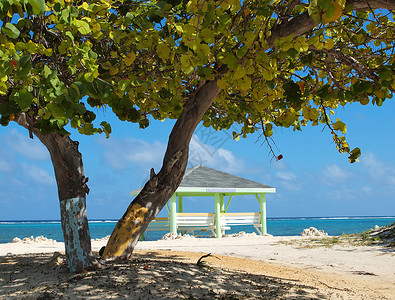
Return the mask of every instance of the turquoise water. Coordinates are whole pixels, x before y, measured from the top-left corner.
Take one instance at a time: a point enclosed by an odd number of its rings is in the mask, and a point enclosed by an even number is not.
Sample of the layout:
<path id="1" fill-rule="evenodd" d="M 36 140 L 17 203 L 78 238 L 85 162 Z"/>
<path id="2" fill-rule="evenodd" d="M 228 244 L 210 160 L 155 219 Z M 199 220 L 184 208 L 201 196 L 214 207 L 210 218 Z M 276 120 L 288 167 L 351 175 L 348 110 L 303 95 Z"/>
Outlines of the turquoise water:
<path id="1" fill-rule="evenodd" d="M 330 235 L 336 235 L 356 233 L 368 230 L 376 225 L 381 226 L 392 224 L 395 220 L 395 217 L 329 217 L 325 218 L 272 218 L 267 220 L 268 229 L 268 233 L 277 236 L 293 236 L 300 235 L 304 228 L 315 227 L 326 232 Z M 23 238 L 33 236 L 42 236 L 59 241 L 63 241 L 61 226 L 60 221 L 0 221 L 0 243 L 10 243 L 14 237 Z M 116 223 L 114 220 L 93 220 L 89 222 L 91 238 L 101 238 L 110 235 Z M 232 226 L 231 230 L 226 232 L 227 234 L 236 233 L 243 231 L 250 233 L 255 231 L 253 226 Z M 149 232 L 146 240 L 159 240 L 166 232 Z"/>

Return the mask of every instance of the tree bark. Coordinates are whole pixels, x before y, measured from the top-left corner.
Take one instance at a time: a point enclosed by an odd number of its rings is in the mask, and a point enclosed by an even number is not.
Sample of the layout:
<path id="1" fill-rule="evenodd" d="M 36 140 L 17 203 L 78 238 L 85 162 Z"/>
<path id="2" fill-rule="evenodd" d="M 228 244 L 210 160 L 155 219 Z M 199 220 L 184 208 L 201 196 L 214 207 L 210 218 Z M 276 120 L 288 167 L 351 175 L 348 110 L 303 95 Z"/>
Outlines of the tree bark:
<path id="1" fill-rule="evenodd" d="M 91 252 L 91 244 L 86 209 L 86 194 L 90 191 L 86 185 L 87 179 L 84 175 L 83 170 L 82 156 L 78 149 L 78 142 L 72 140 L 67 136 L 56 133 L 43 134 L 33 126 L 32 121 L 25 113 L 20 113 L 15 120 L 20 125 L 29 130 L 30 136 L 36 135 L 49 151 L 53 165 L 59 194 L 61 221 L 65 245 L 66 257 L 70 271 L 74 273 L 78 273 L 97 264 Z"/>
<path id="2" fill-rule="evenodd" d="M 220 74 L 215 80 L 205 82 L 197 91 L 186 103 L 180 116 L 175 124 L 169 137 L 167 149 L 164 158 L 162 168 L 157 175 L 151 169 L 151 177 L 137 197 L 132 201 L 124 215 L 118 222 L 107 244 L 103 254 L 104 258 L 114 257 L 127 258 L 131 256 L 134 248 L 140 236 L 151 222 L 164 206 L 177 189 L 184 175 L 188 160 L 189 144 L 195 129 L 201 120 L 204 114 L 216 97 L 220 90 L 217 85 L 217 81 L 220 77 Z M 221 73 L 226 71 L 224 67 Z"/>

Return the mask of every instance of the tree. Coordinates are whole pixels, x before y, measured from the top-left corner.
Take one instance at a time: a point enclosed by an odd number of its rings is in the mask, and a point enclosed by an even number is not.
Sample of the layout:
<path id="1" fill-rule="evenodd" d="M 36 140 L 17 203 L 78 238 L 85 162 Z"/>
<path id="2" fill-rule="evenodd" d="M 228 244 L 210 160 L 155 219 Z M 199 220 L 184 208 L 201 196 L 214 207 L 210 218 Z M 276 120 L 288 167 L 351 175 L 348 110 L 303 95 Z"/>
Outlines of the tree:
<path id="1" fill-rule="evenodd" d="M 72 141 L 64 127 L 69 124 L 84 134 L 91 134 L 104 132 L 108 135 L 111 131 L 110 125 L 103 121 L 97 129 L 93 124 L 96 114 L 86 109 L 83 99 L 90 91 L 105 96 L 106 91 L 96 91 L 102 82 L 96 84 L 92 83 L 98 74 L 98 65 L 94 62 L 97 55 L 90 47 L 95 47 L 103 53 L 110 50 L 101 48 L 99 36 L 106 38 L 100 26 L 108 26 L 111 15 L 108 11 L 109 4 L 98 2 L 87 11 L 84 4 L 78 6 L 69 2 L 20 0 L 22 1 L 1 1 L 0 6 L 1 32 L 0 37 L 0 124 L 6 126 L 11 120 L 28 129 L 31 139 L 35 134 L 48 149 L 53 163 L 59 194 L 62 226 L 66 248 L 67 261 L 72 272 L 79 272 L 96 264 L 91 252 L 90 238 L 86 213 L 86 194 L 90 191 L 85 183 L 89 180 L 84 175 L 81 155 L 78 150 L 78 142 Z M 87 34 L 97 41 L 94 45 L 88 43 Z M 93 15 L 95 20 L 89 21 Z"/>
<path id="2" fill-rule="evenodd" d="M 394 30 L 391 10 L 395 9 L 395 1 L 367 1 L 363 0 L 335 1 L 247 1 L 202 1 L 192 0 L 187 3 L 159 2 L 156 10 L 152 14 L 162 26 L 166 38 L 158 42 L 153 58 L 148 61 L 151 68 L 144 79 L 149 81 L 149 89 L 133 95 L 129 89 L 121 89 L 142 111 L 147 105 L 152 107 L 151 115 L 177 117 L 177 121 L 169 137 L 169 141 L 162 168 L 158 174 L 151 170 L 151 177 L 137 197 L 132 201 L 124 215 L 118 222 L 104 251 L 103 257 L 130 257 L 139 237 L 175 191 L 182 179 L 187 162 L 188 147 L 193 131 L 202 118 L 204 126 L 213 126 L 216 130 L 229 129 L 233 122 L 244 124 L 240 132 L 234 132 L 235 139 L 260 129 L 269 146 L 274 126 L 291 127 L 296 131 L 311 122 L 313 126 L 321 124 L 329 128 L 339 152 L 348 153 L 350 162 L 355 162 L 360 155 L 359 147 L 351 150 L 345 139 L 346 125 L 339 120 L 332 121 L 330 117 L 335 108 L 354 102 L 364 105 L 371 103 L 380 106 L 385 99 L 392 97 L 394 74 Z M 159 86 L 165 77 L 175 80 L 177 87 L 170 81 L 167 85 Z M 155 56 L 169 65 L 157 67 Z M 179 110 L 180 101 L 184 104 L 180 115 Z M 158 103 L 157 97 L 168 103 Z"/>
<path id="3" fill-rule="evenodd" d="M 71 140 L 65 126 L 69 125 L 83 134 L 105 133 L 108 137 L 111 132 L 111 126 L 103 120 L 98 127 L 94 123 L 95 113 L 87 108 L 87 103 L 94 109 L 108 103 L 112 105 L 114 111 L 123 119 L 122 114 L 127 115 L 129 120 L 140 121 L 142 127 L 147 126 L 147 119 L 138 112 L 119 89 L 115 95 L 114 82 L 110 80 L 118 71 L 118 64 L 132 72 L 133 80 L 129 82 L 120 81 L 115 84 L 131 84 L 140 90 L 144 83 L 133 72 L 139 75 L 145 70 L 133 63 L 136 57 L 135 53 L 129 50 L 119 54 L 120 46 L 128 48 L 132 45 L 149 45 L 150 39 L 159 37 L 152 21 L 147 19 L 147 13 L 153 6 L 149 4 L 139 3 L 123 5 L 119 2 L 93 0 L 89 2 L 12 0 L 0 2 L 1 31 L 0 37 L 0 124 L 6 126 L 11 120 L 28 129 L 31 139 L 35 134 L 48 149 L 54 167 L 60 203 L 61 220 L 68 262 L 71 272 L 79 272 L 97 263 L 92 256 L 86 209 L 86 195 L 89 191 L 77 142 Z M 145 60 L 141 53 L 140 60 Z"/>

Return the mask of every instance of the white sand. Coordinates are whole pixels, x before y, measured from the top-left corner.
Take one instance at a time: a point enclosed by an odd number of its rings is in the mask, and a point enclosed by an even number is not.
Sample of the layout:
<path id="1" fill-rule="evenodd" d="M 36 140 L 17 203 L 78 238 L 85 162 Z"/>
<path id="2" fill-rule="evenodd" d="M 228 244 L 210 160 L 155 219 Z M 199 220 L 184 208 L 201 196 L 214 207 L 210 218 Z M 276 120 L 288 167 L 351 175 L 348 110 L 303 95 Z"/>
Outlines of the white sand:
<path id="1" fill-rule="evenodd" d="M 165 250 L 208 253 L 236 257 L 240 257 L 257 260 L 277 262 L 285 265 L 320 270 L 331 273 L 350 274 L 371 273 L 385 280 L 391 280 L 395 282 L 395 251 L 381 246 L 365 246 L 335 245 L 331 247 L 306 247 L 309 243 L 309 238 L 292 236 L 285 237 L 261 236 L 244 236 L 240 237 L 230 237 L 218 239 L 212 238 L 193 238 L 139 242 L 135 250 Z M 64 252 L 64 243 L 51 241 L 44 241 L 40 242 L 24 242 L 0 244 L 0 257 L 9 254 L 18 255 L 22 254 Z M 106 239 L 92 240 L 92 251 L 98 251 L 107 243 Z M 295 241 L 303 242 L 305 246 L 301 247 Z"/>

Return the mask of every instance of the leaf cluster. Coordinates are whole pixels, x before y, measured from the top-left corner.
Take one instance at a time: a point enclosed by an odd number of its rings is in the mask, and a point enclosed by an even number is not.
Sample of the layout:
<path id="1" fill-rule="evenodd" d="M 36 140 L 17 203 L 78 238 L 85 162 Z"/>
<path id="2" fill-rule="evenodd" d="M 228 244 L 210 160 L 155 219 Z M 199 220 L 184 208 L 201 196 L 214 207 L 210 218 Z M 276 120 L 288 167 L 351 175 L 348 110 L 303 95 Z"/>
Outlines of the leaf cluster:
<path id="1" fill-rule="evenodd" d="M 44 132 L 55 131 L 65 134 L 64 126 L 69 124 L 84 134 L 111 133 L 111 126 L 103 121 L 99 127 L 94 126 L 95 109 L 109 106 L 120 119 L 137 123 L 143 128 L 149 126 L 149 119 L 178 118 L 185 102 L 196 94 L 204 83 L 216 79 L 220 92 L 203 118 L 203 124 L 219 130 L 228 129 L 235 123 L 241 124 L 241 130 L 233 135 L 237 139 L 259 130 L 268 142 L 275 126 L 300 130 L 308 124 L 328 126 L 338 151 L 349 154 L 350 162 L 356 161 L 361 153 L 358 148 L 351 150 L 345 138 L 346 124 L 339 120 L 332 120 L 336 109 L 354 102 L 381 106 L 384 100 L 391 97 L 394 87 L 394 24 L 391 10 L 360 9 L 342 0 L 325 1 L 237 0 L 209 1 L 205 0 L 123 1 L 96 0 L 87 2 L 57 1 L 6 0 L 0 4 L 1 27 L 0 36 L 0 124 L 6 125 L 20 113 L 28 114 L 36 127 Z"/>

